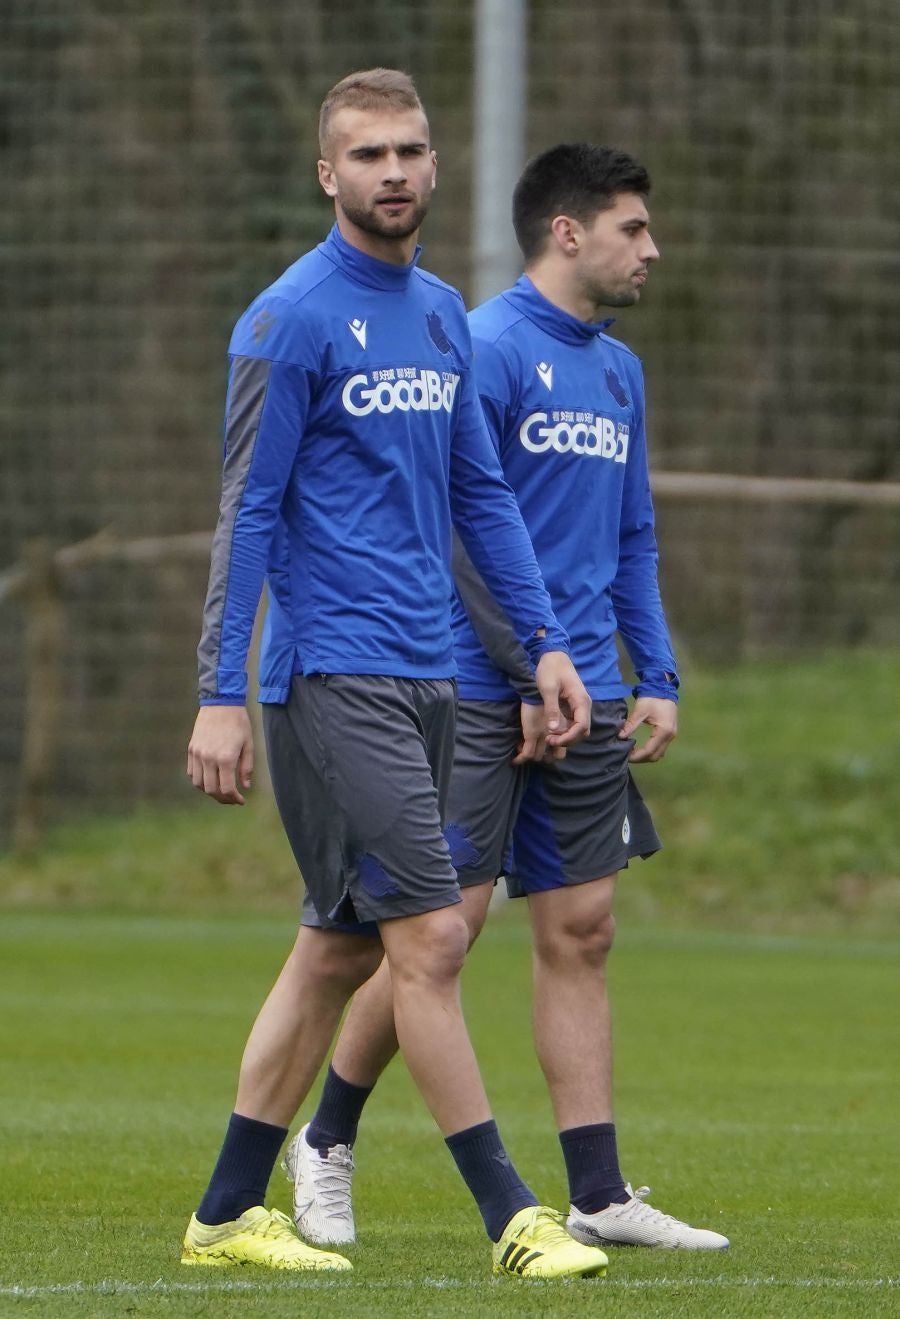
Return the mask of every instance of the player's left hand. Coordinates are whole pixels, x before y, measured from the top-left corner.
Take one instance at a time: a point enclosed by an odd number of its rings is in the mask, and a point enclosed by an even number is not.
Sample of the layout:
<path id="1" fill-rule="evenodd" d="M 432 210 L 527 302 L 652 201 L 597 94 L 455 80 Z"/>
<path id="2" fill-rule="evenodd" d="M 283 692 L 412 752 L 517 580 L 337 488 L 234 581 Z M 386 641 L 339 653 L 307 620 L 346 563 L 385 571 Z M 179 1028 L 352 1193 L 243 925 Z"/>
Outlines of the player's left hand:
<path id="1" fill-rule="evenodd" d="M 653 731 L 646 742 L 633 748 L 629 756 L 630 763 L 655 762 L 663 758 L 669 745 L 678 732 L 677 703 L 663 698 L 639 696 L 630 714 L 617 734 L 620 739 L 631 738 L 640 725 L 645 724 Z"/>
<path id="2" fill-rule="evenodd" d="M 522 730 L 522 739 L 516 755 L 511 759 L 514 766 L 539 761 L 553 761 L 562 760 L 566 754 L 566 746 L 547 746 L 546 716 L 542 705 L 529 704 L 523 701 L 520 707 L 520 718 Z"/>
<path id="3" fill-rule="evenodd" d="M 551 747 L 568 746 L 588 736 L 591 724 L 591 699 L 567 653 L 560 651 L 547 651 L 540 658 L 535 670 L 535 680 L 542 699 L 547 731 L 547 745 Z"/>

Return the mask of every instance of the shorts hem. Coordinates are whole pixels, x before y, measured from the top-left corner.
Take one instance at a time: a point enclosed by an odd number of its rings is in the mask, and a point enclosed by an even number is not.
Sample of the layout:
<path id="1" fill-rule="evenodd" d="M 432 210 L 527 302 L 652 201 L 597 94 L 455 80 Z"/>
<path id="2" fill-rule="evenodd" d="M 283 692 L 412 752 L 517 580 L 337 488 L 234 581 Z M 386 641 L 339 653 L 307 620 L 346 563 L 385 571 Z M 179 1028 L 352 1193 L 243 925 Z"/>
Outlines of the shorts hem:
<path id="1" fill-rule="evenodd" d="M 632 859 L 648 859 L 663 849 L 660 842 L 653 844 L 648 841 L 643 848 L 631 848 L 617 859 L 606 864 L 604 868 L 598 867 L 586 874 L 556 876 L 551 880 L 542 884 L 534 884 L 514 874 L 505 877 L 508 896 L 512 898 L 526 897 L 531 894 L 578 886 L 596 881 L 626 869 Z"/>
<path id="2" fill-rule="evenodd" d="M 495 883 L 501 878 L 503 878 L 505 872 L 502 870 L 488 872 L 481 874 L 466 874 L 458 873 L 458 881 L 460 889 L 478 887 L 488 883 Z"/>
<path id="3" fill-rule="evenodd" d="M 309 918 L 309 914 L 305 911 L 301 917 L 301 923 L 309 927 L 353 933 L 370 934 L 377 931 L 376 927 L 379 922 L 413 916 L 455 905 L 462 901 L 458 887 L 422 899 L 405 901 L 403 910 L 393 910 L 375 914 L 366 910 L 355 923 L 336 921 L 329 917 L 324 921 L 317 911 L 315 921 Z"/>

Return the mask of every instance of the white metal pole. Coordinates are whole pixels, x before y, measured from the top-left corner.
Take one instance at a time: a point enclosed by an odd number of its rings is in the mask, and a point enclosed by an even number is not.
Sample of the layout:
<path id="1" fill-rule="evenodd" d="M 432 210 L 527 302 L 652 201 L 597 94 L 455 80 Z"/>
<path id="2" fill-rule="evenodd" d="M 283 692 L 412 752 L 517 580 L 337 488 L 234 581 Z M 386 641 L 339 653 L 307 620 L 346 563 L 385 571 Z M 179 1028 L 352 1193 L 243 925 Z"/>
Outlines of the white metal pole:
<path id="1" fill-rule="evenodd" d="M 473 187 L 473 293 L 475 306 L 513 283 L 522 269 L 510 218 L 512 193 L 525 159 L 526 123 L 527 0 L 477 0 L 475 32 L 475 113 Z"/>

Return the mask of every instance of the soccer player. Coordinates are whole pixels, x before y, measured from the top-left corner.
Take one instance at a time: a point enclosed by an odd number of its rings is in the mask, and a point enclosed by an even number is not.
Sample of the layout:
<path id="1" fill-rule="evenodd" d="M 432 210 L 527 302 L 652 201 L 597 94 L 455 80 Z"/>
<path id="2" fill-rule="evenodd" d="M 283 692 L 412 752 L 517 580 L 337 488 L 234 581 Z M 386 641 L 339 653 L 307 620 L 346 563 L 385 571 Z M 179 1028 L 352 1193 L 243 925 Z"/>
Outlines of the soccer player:
<path id="1" fill-rule="evenodd" d="M 502 1148 L 460 1010 L 458 980 L 469 937 L 442 823 L 452 755 L 456 698 L 450 621 L 452 524 L 509 616 L 536 672 L 551 743 L 564 747 L 589 731 L 590 701 L 568 657 L 568 640 L 552 612 L 515 499 L 503 478 L 472 383 L 470 334 L 460 294 L 417 268 L 416 237 L 433 189 L 436 163 L 423 109 L 409 77 L 388 69 L 352 74 L 332 88 L 321 107 L 319 181 L 335 205 L 336 224 L 325 241 L 290 267 L 240 318 L 231 341 L 223 486 L 200 649 L 201 705 L 187 755 L 193 784 L 224 804 L 242 804 L 252 769 L 252 740 L 246 708 L 245 660 L 264 576 L 271 594 L 259 680 L 271 771 L 278 807 L 307 889 L 297 940 L 252 1029 L 242 1061 L 235 1107 L 211 1180 L 184 1238 L 182 1261 L 192 1265 L 259 1264 L 281 1269 L 346 1270 L 349 1260 L 302 1244 L 287 1216 L 265 1208 L 267 1184 L 289 1126 L 332 1042 L 344 1004 L 385 955 L 391 970 L 393 1019 L 403 1055 L 476 1201 L 493 1244 L 494 1271 L 536 1277 L 601 1274 L 607 1257 L 565 1233 L 564 1216 L 539 1205 Z M 574 715 L 566 728 L 560 706 Z"/>
<path id="2" fill-rule="evenodd" d="M 533 938 L 535 1044 L 552 1100 L 568 1175 L 571 1205 L 567 1228 L 579 1241 L 707 1249 L 727 1247 L 725 1236 L 689 1226 L 651 1207 L 620 1174 L 613 1117 L 610 1016 L 604 972 L 613 937 L 613 900 L 618 870 L 661 846 L 628 764 L 658 761 L 676 733 L 678 677 L 657 582 L 657 554 L 646 450 L 642 369 L 633 352 L 606 333 L 605 309 L 636 304 L 658 253 L 648 230 L 649 175 L 635 159 L 612 148 L 576 143 L 552 148 L 529 162 L 515 190 L 512 218 L 527 272 L 512 288 L 470 313 L 479 393 L 504 472 L 516 494 L 553 602 L 572 639 L 572 653 L 594 701 L 590 739 L 543 759 L 539 700 L 524 652 L 463 546 L 457 546 L 454 565 L 458 591 L 454 628 L 461 700 L 446 834 L 463 889 L 464 910 L 473 941 L 483 926 L 495 878 L 506 873 L 509 895 L 528 899 Z M 351 1194 L 352 1151 L 362 1106 L 396 1046 L 391 1022 L 390 970 L 385 966 L 355 998 L 333 1057 L 319 1109 L 287 1149 L 286 1168 L 294 1181 L 295 1216 L 302 1235 L 318 1243 L 354 1240 Z M 618 629 L 638 678 L 629 715 L 614 641 Z M 642 724 L 651 732 L 639 748 L 632 736 Z"/>

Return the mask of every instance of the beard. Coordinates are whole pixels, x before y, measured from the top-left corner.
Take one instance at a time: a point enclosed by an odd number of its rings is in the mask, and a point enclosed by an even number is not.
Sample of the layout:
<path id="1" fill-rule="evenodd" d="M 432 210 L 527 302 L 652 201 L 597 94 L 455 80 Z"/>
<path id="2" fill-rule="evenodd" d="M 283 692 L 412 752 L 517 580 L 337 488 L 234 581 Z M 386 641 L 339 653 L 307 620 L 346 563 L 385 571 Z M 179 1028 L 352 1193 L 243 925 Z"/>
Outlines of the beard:
<path id="1" fill-rule="evenodd" d="M 615 308 L 631 306 L 638 302 L 640 298 L 641 290 L 636 288 L 612 290 L 608 288 L 595 288 L 591 290 L 596 306 Z"/>
<path id="2" fill-rule="evenodd" d="M 428 211 L 428 200 L 419 200 L 412 210 L 402 217 L 392 218 L 381 213 L 377 205 L 367 207 L 352 197 L 340 195 L 336 198 L 345 216 L 361 230 L 371 235 L 384 238 L 403 239 L 409 237 L 419 229 Z"/>

